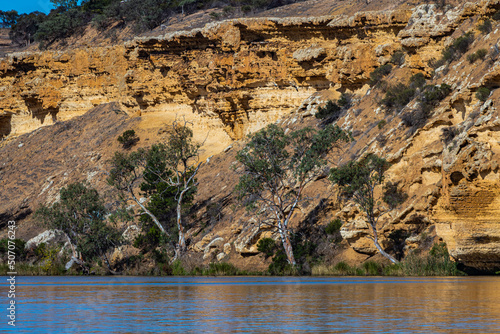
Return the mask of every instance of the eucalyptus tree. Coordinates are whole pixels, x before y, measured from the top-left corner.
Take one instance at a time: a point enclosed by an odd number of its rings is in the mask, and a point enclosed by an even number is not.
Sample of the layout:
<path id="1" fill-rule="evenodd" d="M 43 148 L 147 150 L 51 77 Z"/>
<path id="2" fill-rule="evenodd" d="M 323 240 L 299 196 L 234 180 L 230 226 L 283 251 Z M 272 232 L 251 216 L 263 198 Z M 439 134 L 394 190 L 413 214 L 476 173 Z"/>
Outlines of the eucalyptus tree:
<path id="1" fill-rule="evenodd" d="M 340 148 L 341 142 L 348 142 L 351 138 L 349 134 L 337 126 L 329 125 L 319 131 L 308 127 L 287 133 L 275 124 L 271 124 L 250 137 L 250 141 L 242 150 L 238 152 L 236 158 L 244 167 L 243 175 L 241 175 L 236 189 L 240 200 L 245 199 L 249 206 L 258 209 L 258 214 L 271 218 L 273 227 L 277 228 L 289 264 L 295 266 L 296 262 L 290 237 L 291 231 L 289 224 L 295 210 L 302 199 L 305 187 L 320 176 L 325 173 L 324 168 L 327 163 L 326 157 L 333 148 Z"/>
<path id="2" fill-rule="evenodd" d="M 373 242 L 378 251 L 385 257 L 394 263 L 399 263 L 396 259 L 385 251 L 381 246 L 379 242 L 378 231 L 378 222 L 380 217 L 386 212 L 392 209 L 405 200 L 407 196 L 392 185 L 384 187 L 384 192 L 379 200 L 375 195 L 375 188 L 384 184 L 384 174 L 390 165 L 385 159 L 381 158 L 374 154 L 370 154 L 359 161 L 351 161 L 344 165 L 337 168 L 331 169 L 329 177 L 331 181 L 339 186 L 341 196 L 347 200 L 351 200 L 366 214 L 367 222 L 372 234 L 368 236 Z M 382 207 L 381 200 L 388 204 L 388 208 Z"/>
<path id="3" fill-rule="evenodd" d="M 170 131 L 163 145 L 165 154 L 165 161 L 171 173 L 167 175 L 161 174 L 161 170 L 156 171 L 151 169 L 152 172 L 167 184 L 177 190 L 175 197 L 177 204 L 176 208 L 177 218 L 177 225 L 179 237 L 177 247 L 177 252 L 176 257 L 180 256 L 186 249 L 184 226 L 182 219 L 182 206 L 185 201 L 186 197 L 192 198 L 197 189 L 198 183 L 196 176 L 203 163 L 200 159 L 200 149 L 202 143 L 193 142 L 193 131 L 185 120 L 182 124 L 175 120 L 170 129 Z"/>
<path id="4" fill-rule="evenodd" d="M 143 174 L 148 167 L 151 168 L 148 164 L 148 158 L 150 159 L 154 156 L 162 154 L 160 149 L 154 147 L 149 150 L 142 148 L 134 152 L 129 153 L 123 152 L 116 152 L 110 161 L 111 167 L 107 180 L 108 184 L 118 189 L 121 193 L 121 199 L 126 202 L 127 198 L 126 193 L 142 210 L 142 214 L 148 215 L 163 234 L 170 235 L 155 215 L 147 207 L 144 202 L 137 196 L 135 192 L 143 180 Z M 161 167 L 155 166 L 157 173 L 160 173 L 160 168 Z M 161 173 L 167 173 L 165 168 Z"/>
<path id="5" fill-rule="evenodd" d="M 130 153 L 116 152 L 111 161 L 112 168 L 109 174 L 108 183 L 116 188 L 129 195 L 142 209 L 142 214 L 148 215 L 162 232 L 168 236 L 170 235 L 155 214 L 148 208 L 148 204 L 155 193 L 157 202 L 154 207 L 158 208 L 159 195 L 172 196 L 176 203 L 176 221 L 178 236 L 178 240 L 176 248 L 176 258 L 186 250 L 185 231 L 182 216 L 183 204 L 190 201 L 197 189 L 198 182 L 195 177 L 203 163 L 199 161 L 199 155 L 201 144 L 193 142 L 193 132 L 189 127 L 187 122 L 181 123 L 174 121 L 165 141 L 154 145 L 148 149 L 142 148 Z M 138 187 L 150 197 L 148 202 L 141 201 L 134 192 Z"/>
<path id="6" fill-rule="evenodd" d="M 88 187 L 82 183 L 72 183 L 60 190 L 60 201 L 50 207 L 43 205 L 36 212 L 36 216 L 40 218 L 48 227 L 60 230 L 64 232 L 72 249 L 72 261 L 81 265 L 84 270 L 88 271 L 87 263 L 97 258 L 102 258 L 111 272 L 111 267 L 106 252 L 111 248 L 118 244 L 120 235 L 117 229 L 106 224 L 105 218 L 107 213 L 102 200 L 96 190 Z"/>

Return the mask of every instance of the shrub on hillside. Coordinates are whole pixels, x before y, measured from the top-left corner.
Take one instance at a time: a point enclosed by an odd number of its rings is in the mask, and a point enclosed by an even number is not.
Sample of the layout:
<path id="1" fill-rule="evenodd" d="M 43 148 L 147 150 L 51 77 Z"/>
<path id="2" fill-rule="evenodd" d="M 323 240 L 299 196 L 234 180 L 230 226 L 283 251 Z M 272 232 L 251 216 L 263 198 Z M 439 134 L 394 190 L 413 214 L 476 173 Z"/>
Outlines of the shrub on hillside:
<path id="1" fill-rule="evenodd" d="M 404 64 L 405 60 L 405 55 L 403 51 L 399 50 L 398 49 L 391 57 L 390 62 L 395 65 L 398 66 L 400 66 Z"/>
<path id="2" fill-rule="evenodd" d="M 473 53 L 467 56 L 467 60 L 471 63 L 473 63 L 479 59 L 483 60 L 486 56 L 488 52 L 487 51 L 487 50 L 483 48 L 484 49 L 480 49 Z"/>
<path id="3" fill-rule="evenodd" d="M 9 32 L 9 38 L 15 43 L 19 45 L 30 45 L 35 40 L 35 36 L 39 28 L 40 24 L 43 23 L 47 16 L 43 13 L 37 11 L 27 14 L 23 14 L 17 19 L 17 23 L 13 24 Z"/>
<path id="4" fill-rule="evenodd" d="M 442 53 L 444 61 L 451 61 L 456 59 L 466 52 L 474 40 L 474 34 L 471 32 L 469 32 L 454 40 L 451 46 L 445 48 Z"/>
<path id="5" fill-rule="evenodd" d="M 480 87 L 476 92 L 475 96 L 476 96 L 480 101 L 485 102 L 488 98 L 489 97 L 491 90 L 485 87 Z"/>
<path id="6" fill-rule="evenodd" d="M 124 149 L 128 149 L 135 145 L 140 139 L 139 138 L 136 134 L 134 130 L 130 129 L 132 130 L 127 130 L 122 133 L 123 134 L 119 136 L 117 140 L 121 143 Z"/>
<path id="7" fill-rule="evenodd" d="M 390 64 L 387 64 L 380 66 L 370 73 L 370 85 L 373 86 L 380 82 L 380 81 L 392 71 L 392 65 Z"/>
<path id="8" fill-rule="evenodd" d="M 329 124 L 334 122 L 338 120 L 346 110 L 350 108 L 352 104 L 352 95 L 348 93 L 343 93 L 338 101 L 328 101 L 324 107 L 319 107 L 318 111 L 315 115 L 316 118 L 323 120 L 323 125 Z"/>
<path id="9" fill-rule="evenodd" d="M 387 111 L 395 110 L 399 111 L 411 101 L 415 96 L 418 90 L 424 86 L 426 81 L 424 75 L 421 73 L 417 73 L 410 78 L 408 86 L 401 83 L 391 86 L 386 89 L 386 93 L 384 97 L 381 101 L 381 104 L 385 106 Z"/>
<path id="10" fill-rule="evenodd" d="M 333 235 L 339 232 L 343 224 L 341 220 L 337 218 L 331 221 L 330 222 L 325 228 L 325 233 L 330 234 L 328 235 Z"/>
<path id="11" fill-rule="evenodd" d="M 482 23 L 478 25 L 478 29 L 481 33 L 486 34 L 487 34 L 492 31 L 492 24 L 490 20 L 489 19 L 485 19 Z"/>

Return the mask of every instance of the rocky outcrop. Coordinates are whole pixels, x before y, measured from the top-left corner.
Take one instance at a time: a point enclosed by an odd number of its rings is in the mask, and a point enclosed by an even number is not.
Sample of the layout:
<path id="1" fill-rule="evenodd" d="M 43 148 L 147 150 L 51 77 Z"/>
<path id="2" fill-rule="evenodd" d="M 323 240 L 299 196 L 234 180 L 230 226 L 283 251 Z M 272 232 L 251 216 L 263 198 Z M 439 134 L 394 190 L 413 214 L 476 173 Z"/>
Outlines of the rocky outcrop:
<path id="1" fill-rule="evenodd" d="M 106 102 L 120 102 L 132 112 L 141 112 L 145 123 L 171 122 L 175 117 L 183 117 L 195 124 L 195 131 L 202 138 L 209 132 L 208 144 L 220 150 L 231 142 L 293 110 L 314 92 L 332 87 L 352 90 L 362 87 L 369 78 L 369 73 L 381 63 L 374 50 L 381 44 L 390 45 L 387 56 L 396 49 L 399 42 L 397 35 L 406 25 L 411 13 L 407 10 L 386 13 L 372 13 L 339 19 L 335 17 L 276 19 L 238 19 L 210 24 L 202 29 L 171 34 L 155 38 L 142 38 L 113 47 L 13 54 L 0 62 L 0 97 L 2 104 L 0 115 L 0 135 L 4 137 L 22 134 L 42 126 L 81 115 L 91 108 Z"/>

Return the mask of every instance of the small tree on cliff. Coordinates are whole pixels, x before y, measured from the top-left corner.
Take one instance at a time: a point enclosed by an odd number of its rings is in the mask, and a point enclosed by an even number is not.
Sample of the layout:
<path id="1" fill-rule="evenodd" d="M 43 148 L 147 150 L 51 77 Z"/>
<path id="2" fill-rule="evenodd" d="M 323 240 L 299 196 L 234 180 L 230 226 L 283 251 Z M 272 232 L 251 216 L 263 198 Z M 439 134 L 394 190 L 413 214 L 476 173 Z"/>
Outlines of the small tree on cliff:
<path id="1" fill-rule="evenodd" d="M 105 220 L 105 216 L 107 212 L 96 190 L 88 187 L 81 183 L 74 183 L 65 187 L 60 190 L 60 201 L 51 207 L 43 206 L 36 211 L 36 216 L 40 218 L 49 228 L 62 230 L 65 233 L 73 253 L 72 256 L 72 261 L 81 265 L 84 270 L 88 271 L 86 263 L 99 257 L 103 259 L 110 271 L 111 269 L 106 253 L 111 248 L 115 246 L 118 242 L 120 235 L 117 229 L 106 224 Z"/>
<path id="2" fill-rule="evenodd" d="M 160 230 L 167 235 L 170 235 L 155 214 L 148 209 L 148 205 L 140 201 L 137 197 L 134 190 L 140 185 L 142 190 L 152 199 L 165 202 L 164 195 L 173 195 L 176 203 L 176 219 L 178 234 L 178 241 L 176 249 L 176 258 L 186 250 L 185 234 L 182 219 L 182 210 L 183 204 L 191 199 L 195 192 L 197 184 L 196 175 L 203 163 L 198 161 L 200 144 L 192 142 L 193 133 L 186 122 L 182 125 L 175 121 L 165 143 L 153 145 L 149 150 L 141 149 L 131 153 L 116 152 L 111 162 L 112 168 L 108 179 L 108 183 L 123 192 L 128 194 L 141 208 L 144 214 L 149 216 Z M 157 193 L 160 188 L 162 193 Z"/>
<path id="3" fill-rule="evenodd" d="M 338 127 L 330 125 L 319 131 L 307 127 L 287 134 L 275 124 L 271 124 L 253 135 L 247 145 L 237 153 L 237 160 L 243 164 L 244 172 L 236 188 L 240 199 L 246 199 L 248 204 L 252 206 L 257 203 L 261 204 L 259 214 L 274 217 L 274 224 L 280 235 L 281 241 L 289 263 L 294 267 L 296 263 L 290 238 L 290 230 L 289 223 L 294 211 L 302 198 L 304 188 L 321 174 L 326 163 L 326 155 L 334 148 L 338 148 L 341 142 L 349 142 L 350 135 Z"/>
<path id="4" fill-rule="evenodd" d="M 195 177 L 203 163 L 199 161 L 199 154 L 202 144 L 193 142 L 193 132 L 186 121 L 182 124 L 176 121 L 172 125 L 171 130 L 164 145 L 165 158 L 166 164 L 172 173 L 168 175 L 161 174 L 161 170 L 156 170 L 150 167 L 149 171 L 169 186 L 177 190 L 175 198 L 177 202 L 176 210 L 177 214 L 177 225 L 179 237 L 177 247 L 176 257 L 180 256 L 186 249 L 185 235 L 182 220 L 182 206 L 186 199 L 191 198 L 195 194 L 198 183 Z"/>
<path id="5" fill-rule="evenodd" d="M 359 162 L 352 161 L 343 166 L 337 168 L 333 168 L 330 172 L 330 180 L 339 186 L 341 196 L 347 200 L 351 200 L 358 205 L 367 216 L 368 224 L 373 235 L 367 237 L 372 240 L 379 252 L 393 263 L 399 262 L 395 258 L 383 250 L 379 242 L 377 227 L 378 220 L 384 211 L 380 204 L 375 198 L 374 190 L 378 185 L 382 185 L 384 181 L 384 174 L 390 165 L 386 160 L 373 154 L 369 154 Z M 384 188 L 385 192 L 381 198 L 392 208 L 399 204 L 406 199 L 405 195 L 398 192 L 392 185 Z"/>
<path id="6" fill-rule="evenodd" d="M 117 152 L 110 161 L 111 169 L 107 180 L 109 184 L 117 189 L 121 192 L 121 197 L 124 202 L 127 198 L 125 194 L 129 195 L 143 211 L 142 214 L 148 215 L 159 229 L 162 232 L 167 235 L 170 235 L 165 229 L 158 219 L 135 194 L 135 190 L 142 181 L 143 174 L 148 165 L 148 158 L 155 153 L 156 149 L 154 147 L 150 150 L 140 149 L 138 151 L 129 153 Z M 162 173 L 168 173 L 165 169 Z"/>

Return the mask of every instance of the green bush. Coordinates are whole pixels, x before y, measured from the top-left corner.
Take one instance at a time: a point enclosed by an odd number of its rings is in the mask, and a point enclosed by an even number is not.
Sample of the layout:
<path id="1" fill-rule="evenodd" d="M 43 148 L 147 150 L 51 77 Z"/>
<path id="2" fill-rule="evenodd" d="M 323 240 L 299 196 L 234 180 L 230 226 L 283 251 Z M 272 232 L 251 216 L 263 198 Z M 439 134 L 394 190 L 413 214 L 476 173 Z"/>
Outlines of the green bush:
<path id="1" fill-rule="evenodd" d="M 136 135 L 135 131 L 131 129 L 132 130 L 127 130 L 122 133 L 123 134 L 119 136 L 117 140 L 121 143 L 124 149 L 129 149 L 133 146 L 140 140 L 138 136 Z"/>
<path id="2" fill-rule="evenodd" d="M 492 31 L 492 25 L 491 20 L 487 19 L 485 19 L 482 23 L 478 25 L 478 29 L 481 33 L 486 34 L 487 34 Z"/>
<path id="3" fill-rule="evenodd" d="M 247 14 L 252 11 L 253 7 L 254 6 L 248 5 L 243 5 L 241 8 L 242 12 L 246 14 Z"/>
<path id="4" fill-rule="evenodd" d="M 492 17 L 492 19 L 496 21 L 500 21 L 500 10 L 498 10 Z"/>
<path id="5" fill-rule="evenodd" d="M 319 106 L 318 111 L 315 115 L 315 117 L 321 119 L 325 119 L 327 118 L 332 120 L 332 122 L 336 121 L 341 115 L 342 113 L 342 109 L 336 102 L 329 100 L 324 107 L 320 107 Z"/>
<path id="6" fill-rule="evenodd" d="M 414 98 L 416 91 L 414 88 L 405 85 L 401 83 L 397 83 L 396 85 L 391 86 L 387 88 L 386 93 L 384 97 L 381 101 L 381 104 L 386 107 L 387 110 L 392 110 L 399 111 L 405 106 Z"/>
<path id="7" fill-rule="evenodd" d="M 445 244 L 441 243 L 442 244 L 435 244 L 432 248 L 427 256 L 420 256 L 414 253 L 410 254 L 404 260 L 398 264 L 385 267 L 384 270 L 384 274 L 396 276 L 454 276 L 463 275 L 465 274 L 457 269 L 457 263 L 451 260 Z"/>
<path id="8" fill-rule="evenodd" d="M 486 87 L 481 87 L 476 91 L 476 95 L 475 93 L 476 98 L 483 102 L 485 102 L 488 98 L 490 94 L 491 90 Z"/>
<path id="9" fill-rule="evenodd" d="M 475 52 L 467 56 L 467 60 L 471 63 L 473 63 L 479 59 L 483 60 L 486 56 L 487 54 L 487 50 L 485 49 L 480 49 Z"/>
<path id="10" fill-rule="evenodd" d="M 380 66 L 370 73 L 370 85 L 373 86 L 380 82 L 380 81 L 392 71 L 392 65 L 390 64 L 387 64 Z"/>
<path id="11" fill-rule="evenodd" d="M 391 86 L 386 89 L 386 93 L 384 97 L 381 101 L 381 104 L 385 106 L 388 111 L 392 110 L 399 111 L 411 101 L 415 96 L 417 92 L 417 89 L 421 89 L 425 84 L 426 80 L 424 75 L 422 73 L 418 73 L 410 77 L 409 84 L 405 85 L 401 83 Z"/>
<path id="12" fill-rule="evenodd" d="M 410 87 L 415 88 L 421 88 L 425 86 L 426 80 L 426 79 L 423 73 L 419 72 L 420 73 L 415 74 L 410 77 L 409 84 L 410 82 Z"/>
<path id="13" fill-rule="evenodd" d="M 330 235 L 333 235 L 339 232 L 343 224 L 341 220 L 337 218 L 337 219 L 330 221 L 330 222 L 325 228 L 325 232 Z"/>
<path id="14" fill-rule="evenodd" d="M 8 256 L 9 247 L 9 240 L 14 242 L 15 247 L 14 251 L 16 256 L 16 260 L 18 261 L 22 260 L 26 257 L 26 253 L 25 248 L 26 243 L 24 240 L 20 239 L 16 239 L 12 240 L 8 238 L 5 238 L 0 240 L 0 255 L 4 258 L 2 259 L 7 260 Z"/>
<path id="15" fill-rule="evenodd" d="M 362 269 L 364 270 L 364 274 L 368 276 L 377 276 L 382 274 L 383 273 L 383 269 L 381 265 L 373 261 L 367 261 L 362 264 Z"/>
<path id="16" fill-rule="evenodd" d="M 383 128 L 386 124 L 387 123 L 386 120 L 382 119 L 384 120 L 380 120 L 377 124 L 377 126 L 379 130 Z"/>
<path id="17" fill-rule="evenodd" d="M 258 251 L 264 253 L 266 259 L 267 258 L 273 256 L 278 248 L 275 241 L 271 238 L 263 238 L 257 243 L 257 247 Z"/>
<path id="18" fill-rule="evenodd" d="M 240 274 L 240 272 L 234 265 L 224 262 L 220 262 L 222 263 L 210 263 L 208 268 L 203 271 L 204 276 L 205 275 L 216 276 L 232 276 Z"/>
<path id="19" fill-rule="evenodd" d="M 316 245 L 310 241 L 301 238 L 296 234 L 291 234 L 290 241 L 292 245 L 294 256 L 298 266 L 295 268 L 288 263 L 287 257 L 282 246 L 270 238 L 265 238 L 260 241 L 257 246 L 259 251 L 263 252 L 267 256 L 265 258 L 273 256 L 272 261 L 268 269 L 268 273 L 272 275 L 296 275 L 301 273 L 305 273 L 304 268 L 306 263 L 313 261 L 313 257 Z"/>
<path id="20" fill-rule="evenodd" d="M 399 50 L 392 54 L 390 61 L 393 64 L 397 66 L 400 66 L 404 64 L 405 59 L 405 55 L 403 51 Z"/>
<path id="21" fill-rule="evenodd" d="M 454 40 L 453 44 L 442 51 L 444 61 L 451 61 L 457 58 L 466 52 L 474 40 L 474 36 L 472 32 L 469 32 Z"/>
<path id="22" fill-rule="evenodd" d="M 413 133 L 418 129 L 422 127 L 427 121 L 430 116 L 430 112 L 425 110 L 422 108 L 418 108 L 418 109 L 407 112 L 401 115 L 401 118 L 403 123 L 406 127 L 410 128 L 410 132 Z"/>
<path id="23" fill-rule="evenodd" d="M 337 103 L 341 108 L 345 110 L 350 108 L 352 104 L 352 94 L 346 93 L 342 93 L 341 96 L 337 102 Z"/>
<path id="24" fill-rule="evenodd" d="M 424 109 L 431 109 L 450 94 L 452 90 L 450 85 L 444 83 L 440 85 L 430 85 L 425 87 L 423 97 L 421 102 L 424 106 Z"/>

